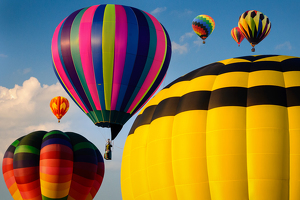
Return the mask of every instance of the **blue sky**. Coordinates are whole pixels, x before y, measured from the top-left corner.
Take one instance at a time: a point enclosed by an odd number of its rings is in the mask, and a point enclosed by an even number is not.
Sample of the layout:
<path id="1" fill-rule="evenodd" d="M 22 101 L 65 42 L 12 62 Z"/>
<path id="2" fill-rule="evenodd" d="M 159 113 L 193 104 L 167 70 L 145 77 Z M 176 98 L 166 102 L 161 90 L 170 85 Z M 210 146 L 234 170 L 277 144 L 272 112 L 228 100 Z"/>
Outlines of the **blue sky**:
<path id="1" fill-rule="evenodd" d="M 294 0 L 279 1 L 275 0 L 230 1 L 214 0 L 206 1 L 184 0 L 155 0 L 149 1 L 141 0 L 113 1 L 75 0 L 71 1 L 65 0 L 0 0 L 0 7 L 0 138 L 0 158 L 11 142 L 20 136 L 29 133 L 34 130 L 40 129 L 48 131 L 55 129 L 80 133 L 94 143 L 104 153 L 105 137 L 109 135 L 109 130 L 96 127 L 82 111 L 71 101 L 70 110 L 62 120 L 60 124 L 56 124 L 56 119 L 52 114 L 49 107 L 49 102 L 52 97 L 60 95 L 68 97 L 58 82 L 52 67 L 51 52 L 50 46 L 53 32 L 60 21 L 76 10 L 81 8 L 99 4 L 118 4 L 130 6 L 143 10 L 152 14 L 163 24 L 168 32 L 172 42 L 173 53 L 167 75 L 162 86 L 166 85 L 175 79 L 199 67 L 221 60 L 240 56 L 266 54 L 275 54 L 295 56 L 300 56 L 299 23 L 299 14 L 300 0 Z M 237 26 L 239 16 L 244 12 L 252 9 L 260 11 L 269 17 L 272 25 L 270 34 L 260 43 L 256 47 L 256 52 L 252 54 L 250 44 L 245 39 L 239 48 L 230 35 L 231 29 Z M 111 199 L 116 200 L 121 199 L 120 180 L 120 170 L 123 146 L 130 128 L 136 116 L 126 123 L 116 140 L 112 160 L 106 162 L 106 172 L 102 186 L 95 199 Z M 216 24 L 214 32 L 207 38 L 205 46 L 193 31 L 191 24 L 193 19 L 200 14 L 206 14 L 214 18 Z M 1 199 L 12 199 L 6 187 L 1 173 L 0 187 Z"/>

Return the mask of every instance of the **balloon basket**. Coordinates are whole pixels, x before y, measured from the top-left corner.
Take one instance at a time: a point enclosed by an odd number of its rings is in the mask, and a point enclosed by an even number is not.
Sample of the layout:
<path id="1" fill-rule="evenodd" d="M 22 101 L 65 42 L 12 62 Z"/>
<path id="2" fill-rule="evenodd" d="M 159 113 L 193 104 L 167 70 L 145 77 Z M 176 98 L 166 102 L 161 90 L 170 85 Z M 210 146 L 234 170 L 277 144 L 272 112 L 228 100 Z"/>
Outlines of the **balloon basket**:
<path id="1" fill-rule="evenodd" d="M 254 47 L 250 50 L 253 52 L 255 52 L 255 48 Z"/>
<path id="2" fill-rule="evenodd" d="M 205 44 L 205 41 L 203 41 L 203 44 Z"/>

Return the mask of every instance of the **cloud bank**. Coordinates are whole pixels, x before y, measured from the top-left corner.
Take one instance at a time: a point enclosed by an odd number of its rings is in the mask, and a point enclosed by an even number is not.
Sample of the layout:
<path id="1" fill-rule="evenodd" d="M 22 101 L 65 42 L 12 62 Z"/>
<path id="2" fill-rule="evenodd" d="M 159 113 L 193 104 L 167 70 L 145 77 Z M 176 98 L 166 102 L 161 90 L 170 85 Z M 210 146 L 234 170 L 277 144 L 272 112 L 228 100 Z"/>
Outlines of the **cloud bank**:
<path id="1" fill-rule="evenodd" d="M 150 14 L 154 15 L 162 12 L 166 10 L 168 8 L 164 7 L 159 7 L 150 12 Z"/>

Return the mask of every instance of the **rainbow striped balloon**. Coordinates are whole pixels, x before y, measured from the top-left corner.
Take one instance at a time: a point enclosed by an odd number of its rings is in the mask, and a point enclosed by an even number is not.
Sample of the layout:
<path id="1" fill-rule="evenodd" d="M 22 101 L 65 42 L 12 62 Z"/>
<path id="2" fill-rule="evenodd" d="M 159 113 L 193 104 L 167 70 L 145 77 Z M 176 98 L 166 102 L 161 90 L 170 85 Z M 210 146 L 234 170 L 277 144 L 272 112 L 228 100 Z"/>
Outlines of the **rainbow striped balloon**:
<path id="1" fill-rule="evenodd" d="M 207 15 L 197 15 L 199 16 L 195 17 L 192 23 L 192 27 L 194 31 L 203 41 L 204 44 L 206 42 L 204 41 L 213 31 L 215 27 L 215 22 L 213 18 Z"/>
<path id="2" fill-rule="evenodd" d="M 14 141 L 9 147 L 5 153 L 2 166 L 3 176 L 8 189 L 14 200 L 60 200 L 66 199 L 87 200 L 92 200 L 95 196 L 101 186 L 104 175 L 104 161 L 100 152 L 94 145 L 81 135 L 70 132 L 63 132 L 55 130 L 50 132 L 40 131 L 33 132 Z"/>
<path id="3" fill-rule="evenodd" d="M 135 8 L 126 6 L 110 4 L 97 5 L 81 9 L 74 12 L 62 21 L 57 27 L 54 33 L 52 41 L 52 55 L 55 72 L 62 85 L 74 101 L 88 116 L 97 126 L 112 128 L 112 140 L 116 136 L 128 119 L 140 109 L 154 93 L 164 79 L 171 57 L 171 43 L 168 34 L 162 25 L 151 15 L 145 12 Z M 113 128 L 119 130 L 113 133 Z"/>

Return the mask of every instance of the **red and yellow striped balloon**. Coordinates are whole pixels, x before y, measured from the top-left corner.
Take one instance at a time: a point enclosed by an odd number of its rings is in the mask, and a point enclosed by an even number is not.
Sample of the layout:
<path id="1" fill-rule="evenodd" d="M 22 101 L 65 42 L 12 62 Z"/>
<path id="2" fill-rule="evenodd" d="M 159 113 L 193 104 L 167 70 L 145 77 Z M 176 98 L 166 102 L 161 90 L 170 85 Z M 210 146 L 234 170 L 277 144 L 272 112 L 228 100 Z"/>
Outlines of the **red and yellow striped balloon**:
<path id="1" fill-rule="evenodd" d="M 58 121 L 59 123 L 60 121 L 60 120 L 67 112 L 69 108 L 69 103 L 67 99 L 63 97 L 59 96 L 55 97 L 50 101 L 50 106 L 51 110 L 56 117 L 57 117 Z"/>
<path id="2" fill-rule="evenodd" d="M 101 186 L 104 174 L 104 160 L 99 150 L 90 142 L 82 136 L 76 133 L 54 130 L 50 132 L 40 131 L 33 132 L 14 141 L 9 147 L 5 153 L 2 165 L 3 176 L 7 187 L 14 200 L 88 200 L 92 200 L 95 196 Z"/>
<path id="3" fill-rule="evenodd" d="M 243 41 L 244 37 L 244 36 L 239 28 L 240 27 L 234 27 L 231 31 L 231 35 L 233 39 L 237 42 L 238 46 L 240 46 L 240 43 Z"/>

